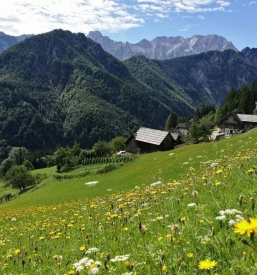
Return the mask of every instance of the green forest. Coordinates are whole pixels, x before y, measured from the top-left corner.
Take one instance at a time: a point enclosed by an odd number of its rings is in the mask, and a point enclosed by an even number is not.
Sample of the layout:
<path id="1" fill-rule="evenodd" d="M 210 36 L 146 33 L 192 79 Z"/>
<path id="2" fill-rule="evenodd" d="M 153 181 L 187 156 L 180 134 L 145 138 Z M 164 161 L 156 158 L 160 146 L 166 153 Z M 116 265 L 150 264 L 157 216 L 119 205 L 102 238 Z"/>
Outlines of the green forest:
<path id="1" fill-rule="evenodd" d="M 84 149 L 89 149 L 98 141 L 109 141 L 118 136 L 127 137 L 141 126 L 163 129 L 167 118 L 171 113 L 175 113 L 178 117 L 191 117 L 203 103 L 217 106 L 222 105 L 230 87 L 241 88 L 241 74 L 247 75 L 246 81 L 250 83 L 257 79 L 257 71 L 238 53 L 227 51 L 221 53 L 215 52 L 166 61 L 153 61 L 141 56 L 136 56 L 124 62 L 120 62 L 102 49 L 100 45 L 87 38 L 83 33 L 74 34 L 68 31 L 56 30 L 51 32 L 34 36 L 16 45 L 0 55 L 0 158 L 6 158 L 11 147 L 24 147 L 33 152 L 39 151 L 50 152 L 62 146 L 72 146 L 76 141 Z M 208 81 L 203 82 L 198 74 L 208 77 Z M 239 75 L 235 75 L 235 69 L 239 71 Z M 214 59 L 219 61 L 214 64 Z"/>

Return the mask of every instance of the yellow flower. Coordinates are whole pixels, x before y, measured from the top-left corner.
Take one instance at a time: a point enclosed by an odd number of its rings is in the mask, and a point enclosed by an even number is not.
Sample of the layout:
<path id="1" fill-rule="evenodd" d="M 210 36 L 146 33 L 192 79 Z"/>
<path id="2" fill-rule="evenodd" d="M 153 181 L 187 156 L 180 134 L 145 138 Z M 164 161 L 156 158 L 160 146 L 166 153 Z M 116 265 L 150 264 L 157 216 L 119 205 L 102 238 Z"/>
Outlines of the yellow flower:
<path id="1" fill-rule="evenodd" d="M 256 171 L 255 170 L 251 168 L 251 169 L 248 170 L 248 173 L 252 173 Z"/>
<path id="2" fill-rule="evenodd" d="M 128 231 L 129 229 L 130 228 L 127 227 L 123 228 L 123 231 Z"/>
<path id="3" fill-rule="evenodd" d="M 193 257 L 193 253 L 188 253 L 187 256 L 188 258 L 192 258 Z"/>
<path id="4" fill-rule="evenodd" d="M 221 184 L 221 182 L 220 181 L 216 181 L 215 184 L 217 186 Z"/>
<path id="5" fill-rule="evenodd" d="M 163 272 L 167 272 L 167 266 L 165 265 L 163 265 L 162 270 Z"/>
<path id="6" fill-rule="evenodd" d="M 79 249 L 80 251 L 84 251 L 85 250 L 85 246 L 81 246 Z"/>
<path id="7" fill-rule="evenodd" d="M 180 217 L 180 221 L 183 222 L 186 220 L 186 217 L 182 217 L 181 219 Z"/>
<path id="8" fill-rule="evenodd" d="M 246 233 L 249 238 L 250 236 L 250 234 L 253 233 L 257 233 L 257 218 L 250 218 L 249 220 L 245 219 L 236 224 L 235 223 L 235 228 L 234 232 L 237 233 L 242 234 Z"/>
<path id="9" fill-rule="evenodd" d="M 44 237 L 42 236 L 38 238 L 40 239 L 38 240 L 44 240 Z"/>
<path id="10" fill-rule="evenodd" d="M 156 217 L 156 220 L 159 221 L 163 219 L 163 217 Z"/>
<path id="11" fill-rule="evenodd" d="M 19 254 L 20 253 L 20 249 L 16 249 L 15 252 L 15 254 Z"/>
<path id="12" fill-rule="evenodd" d="M 210 261 L 209 259 L 205 259 L 207 260 L 201 261 L 200 262 L 198 266 L 199 269 L 204 270 L 210 270 L 214 268 L 217 264 L 218 263 L 214 261 Z"/>
<path id="13" fill-rule="evenodd" d="M 216 175 L 217 174 L 223 173 L 223 171 L 224 170 L 220 169 L 216 171 Z"/>
<path id="14" fill-rule="evenodd" d="M 76 274 L 76 272 L 72 270 L 67 273 L 69 274 Z"/>
<path id="15" fill-rule="evenodd" d="M 90 269 L 94 269 L 92 268 L 96 267 L 96 265 L 97 264 L 93 263 L 89 266 Z"/>
<path id="16" fill-rule="evenodd" d="M 163 237 L 158 237 L 158 240 L 159 242 L 162 241 Z"/>

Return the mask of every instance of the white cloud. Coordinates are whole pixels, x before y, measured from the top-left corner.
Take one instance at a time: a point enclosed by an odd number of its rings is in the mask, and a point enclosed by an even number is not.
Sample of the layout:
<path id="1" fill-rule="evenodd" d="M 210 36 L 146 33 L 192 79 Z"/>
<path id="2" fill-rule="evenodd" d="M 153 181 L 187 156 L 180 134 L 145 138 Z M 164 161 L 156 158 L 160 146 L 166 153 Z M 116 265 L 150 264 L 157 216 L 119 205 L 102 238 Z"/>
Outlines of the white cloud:
<path id="1" fill-rule="evenodd" d="M 82 32 L 86 33 L 92 30 L 107 30 L 111 32 L 115 32 L 141 26 L 144 22 L 144 20 L 128 10 L 132 8 L 118 0 L 43 0 L 1 0 L 1 4 L 0 13 L 0 28 L 3 30 L 9 29 L 9 34 L 16 34 L 31 33 L 36 34 L 52 30 L 58 28 L 67 29 L 76 32 Z M 8 20 L 8 18 L 14 18 L 15 16 L 20 22 Z"/>
<path id="2" fill-rule="evenodd" d="M 202 20 L 206 19 L 205 18 L 204 16 L 200 15 L 199 16 L 198 14 L 197 19 Z"/>
<path id="3" fill-rule="evenodd" d="M 232 0 L 43 0 L 1 0 L 0 17 L 0 31 L 2 30 L 14 35 L 29 33 L 37 34 L 55 29 L 60 28 L 74 32 L 82 32 L 87 33 L 92 30 L 96 30 L 112 32 L 116 32 L 142 26 L 146 20 L 151 20 L 157 22 L 168 17 L 171 17 L 173 13 L 182 13 L 186 17 L 185 13 L 197 13 L 226 11 Z"/>
<path id="4" fill-rule="evenodd" d="M 249 2 L 249 5 L 252 5 L 257 3 L 256 1 L 253 1 Z"/>

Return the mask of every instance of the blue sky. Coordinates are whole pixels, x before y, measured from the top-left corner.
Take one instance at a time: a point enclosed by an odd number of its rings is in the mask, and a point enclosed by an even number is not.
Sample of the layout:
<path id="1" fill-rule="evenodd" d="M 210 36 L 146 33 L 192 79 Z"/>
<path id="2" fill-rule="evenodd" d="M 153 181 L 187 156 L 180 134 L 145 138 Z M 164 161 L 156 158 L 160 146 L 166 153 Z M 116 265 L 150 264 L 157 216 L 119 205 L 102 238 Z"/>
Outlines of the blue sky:
<path id="1" fill-rule="evenodd" d="M 74 32 L 82 32 L 86 34 L 90 31 L 98 30 L 115 40 L 135 43 L 145 38 L 150 40 L 158 36 L 177 36 L 190 37 L 196 34 L 217 34 L 225 37 L 232 42 L 240 50 L 246 46 L 253 47 L 257 47 L 257 0 L 44 0 L 1 0 L 0 19 L 0 31 L 13 35 L 30 34 L 38 34 L 60 28 Z"/>

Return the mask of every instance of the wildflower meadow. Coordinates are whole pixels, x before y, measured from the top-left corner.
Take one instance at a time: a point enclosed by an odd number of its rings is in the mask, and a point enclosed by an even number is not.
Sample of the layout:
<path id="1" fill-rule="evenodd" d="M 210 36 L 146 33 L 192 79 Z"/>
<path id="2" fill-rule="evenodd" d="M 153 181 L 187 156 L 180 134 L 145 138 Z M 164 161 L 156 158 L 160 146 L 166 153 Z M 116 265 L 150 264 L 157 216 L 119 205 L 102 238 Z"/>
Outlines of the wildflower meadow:
<path id="1" fill-rule="evenodd" d="M 257 144 L 249 133 L 232 148 L 228 145 L 226 149 L 218 151 L 218 157 L 209 155 L 204 156 L 200 155 L 184 164 L 185 170 L 182 176 L 166 182 L 161 179 L 144 187 L 136 187 L 131 190 L 122 192 L 89 198 L 82 201 L 69 202 L 50 206 L 36 206 L 17 208 L 5 208 L 0 211 L 0 274 L 157 274 L 256 274 L 257 238 L 256 197 L 257 171 Z M 84 188 L 89 188 L 94 195 L 94 189 L 101 185 L 101 180 L 85 182 Z M 194 165 L 196 159 L 201 162 L 201 169 L 196 171 Z"/>

